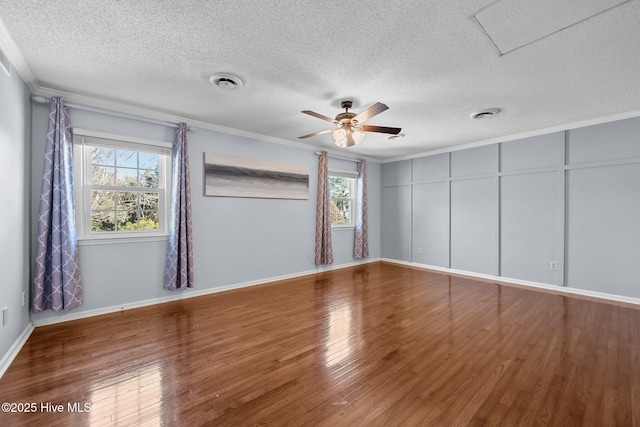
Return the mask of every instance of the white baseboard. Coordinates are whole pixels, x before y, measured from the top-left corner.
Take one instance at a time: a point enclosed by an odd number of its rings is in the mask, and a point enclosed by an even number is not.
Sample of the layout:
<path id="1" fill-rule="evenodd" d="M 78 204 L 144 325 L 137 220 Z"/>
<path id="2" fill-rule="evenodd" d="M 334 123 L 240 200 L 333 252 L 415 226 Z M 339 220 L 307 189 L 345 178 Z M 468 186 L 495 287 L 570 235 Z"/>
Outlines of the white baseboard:
<path id="1" fill-rule="evenodd" d="M 211 288 L 202 289 L 196 288 L 184 291 L 177 291 L 172 295 L 113 306 L 77 312 L 71 312 L 68 314 L 40 319 L 33 319 L 33 324 L 37 327 L 60 323 L 105 314 L 163 303 L 190 298 L 236 289 L 289 279 L 302 277 L 328 271 L 337 270 L 380 261 L 380 258 L 373 258 L 360 261 L 356 261 L 344 264 L 336 265 L 328 265 L 318 266 L 314 269 L 290 274 L 234 284 Z"/>
<path id="2" fill-rule="evenodd" d="M 415 268 L 455 275 L 475 279 L 508 285 L 518 285 L 551 291 L 555 293 L 583 296 L 611 301 L 627 303 L 635 305 L 640 305 L 640 298 L 630 297 L 570 287 L 542 283 L 480 273 L 478 273 L 418 263 L 392 259 L 383 258 L 380 260 L 389 263 L 407 266 Z"/>
<path id="3" fill-rule="evenodd" d="M 24 330 L 5 355 L 0 361 L 0 379 L 2 377 L 22 348 L 33 331 L 35 326 L 30 322 Z"/>
<path id="4" fill-rule="evenodd" d="M 522 280 L 429 265 L 386 258 L 372 258 L 366 260 L 337 265 L 318 266 L 315 269 L 284 275 L 212 288 L 183 291 L 178 291 L 173 295 L 125 304 L 107 307 L 59 316 L 35 320 L 27 326 L 23 332 L 0 362 L 0 379 L 26 342 L 35 327 L 53 324 L 152 305 L 252 286 L 260 285 L 272 282 L 302 277 L 323 272 L 342 269 L 380 261 L 426 270 L 508 285 L 518 285 L 550 291 L 561 294 L 575 295 L 640 305 L 640 299 L 612 294 Z"/>

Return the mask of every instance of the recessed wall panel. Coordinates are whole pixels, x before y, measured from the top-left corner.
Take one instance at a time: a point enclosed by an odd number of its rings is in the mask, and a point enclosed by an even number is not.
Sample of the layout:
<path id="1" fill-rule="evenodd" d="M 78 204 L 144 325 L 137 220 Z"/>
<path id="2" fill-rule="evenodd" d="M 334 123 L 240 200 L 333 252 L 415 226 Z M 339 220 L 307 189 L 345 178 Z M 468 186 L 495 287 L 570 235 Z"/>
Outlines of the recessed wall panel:
<path id="1" fill-rule="evenodd" d="M 411 180 L 411 160 L 401 161 L 381 164 L 381 184 L 383 187 L 388 186 L 410 184 Z"/>
<path id="2" fill-rule="evenodd" d="M 555 133 L 527 138 L 501 143 L 500 154 L 501 161 L 500 163 L 501 171 L 513 171 L 558 166 L 560 163 L 562 144 L 564 141 L 564 132 Z"/>
<path id="3" fill-rule="evenodd" d="M 494 173 L 498 172 L 498 144 L 491 145 L 451 152 L 451 177 L 457 177 L 470 176 L 474 175 Z"/>
<path id="4" fill-rule="evenodd" d="M 501 225 L 500 238 L 501 276 L 549 284 L 561 284 L 558 267 L 551 269 L 551 262 L 555 262 L 557 267 L 561 261 L 558 245 L 559 239 L 559 206 L 558 195 L 560 182 L 558 172 L 545 172 L 501 177 L 500 196 L 501 209 L 500 216 Z"/>
<path id="5" fill-rule="evenodd" d="M 441 180 L 446 180 L 449 176 L 449 154 L 447 153 L 437 155 L 418 158 L 412 160 L 412 172 L 413 182 L 416 183 Z"/>
<path id="6" fill-rule="evenodd" d="M 632 118 L 624 120 L 569 130 L 567 141 L 567 162 L 571 165 L 640 157 L 640 118 Z"/>
<path id="7" fill-rule="evenodd" d="M 414 184 L 413 189 L 412 222 L 413 226 L 412 247 L 412 260 L 418 263 L 442 267 L 449 267 L 449 182 L 438 182 L 425 184 Z"/>
<path id="8" fill-rule="evenodd" d="M 451 182 L 451 268 L 473 272 L 489 274 L 497 274 L 496 268 L 497 240 L 496 226 L 497 204 L 497 182 L 495 177 L 478 179 L 460 180 Z"/>
<path id="9" fill-rule="evenodd" d="M 381 190 L 381 253 L 383 258 L 407 261 L 411 261 L 411 191 L 410 186 L 383 187 Z"/>
<path id="10" fill-rule="evenodd" d="M 640 163 L 614 166 L 569 170 L 567 177 L 567 283 L 571 287 L 640 298 L 640 286 L 637 281 L 640 276 Z"/>

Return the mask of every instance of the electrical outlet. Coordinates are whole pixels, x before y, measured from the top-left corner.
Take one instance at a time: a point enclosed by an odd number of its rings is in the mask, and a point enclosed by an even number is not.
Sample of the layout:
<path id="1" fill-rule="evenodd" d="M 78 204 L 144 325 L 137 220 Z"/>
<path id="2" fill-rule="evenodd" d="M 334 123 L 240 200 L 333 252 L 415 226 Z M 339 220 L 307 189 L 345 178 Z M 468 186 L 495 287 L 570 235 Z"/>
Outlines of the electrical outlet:
<path id="1" fill-rule="evenodd" d="M 2 311 L 2 325 L 5 326 L 8 322 L 8 307 L 4 307 Z"/>
<path id="2" fill-rule="evenodd" d="M 558 267 L 558 263 L 554 261 L 551 261 L 550 264 L 550 270 L 555 271 L 556 271 Z"/>
<path id="3" fill-rule="evenodd" d="M 22 307 L 26 306 L 25 305 L 26 300 L 25 299 L 25 293 L 23 290 L 22 295 Z"/>
<path id="4" fill-rule="evenodd" d="M 422 254 L 422 248 L 418 248 L 417 251 L 418 254 Z"/>
<path id="5" fill-rule="evenodd" d="M 405 245 L 404 250 L 404 252 L 409 252 L 409 246 L 407 245 Z"/>

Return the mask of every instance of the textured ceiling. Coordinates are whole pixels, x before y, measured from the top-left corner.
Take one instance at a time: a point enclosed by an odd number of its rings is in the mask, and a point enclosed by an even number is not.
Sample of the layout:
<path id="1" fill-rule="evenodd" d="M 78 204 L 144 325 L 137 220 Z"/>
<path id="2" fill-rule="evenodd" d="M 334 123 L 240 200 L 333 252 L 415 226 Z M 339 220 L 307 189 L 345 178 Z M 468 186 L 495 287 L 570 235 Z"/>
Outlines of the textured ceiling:
<path id="1" fill-rule="evenodd" d="M 398 1 L 375 0 L 367 2 L 296 0 L 258 2 L 251 0 L 190 1 L 186 0 L 92 1 L 0 0 L 1 46 L 32 90 L 43 95 L 60 94 L 96 105 L 114 105 L 156 112 L 301 144 L 334 149 L 330 133 L 299 141 L 297 136 L 328 128 L 331 124 L 300 113 L 305 108 L 332 117 L 340 112 L 339 101 L 353 98 L 355 113 L 379 100 L 391 108 L 370 120 L 366 124 L 403 127 L 404 139 L 393 142 L 378 134 L 368 134 L 362 144 L 349 150 L 360 155 L 388 159 L 539 132 L 572 124 L 623 115 L 640 115 L 640 0 L 629 1 L 501 56 L 471 17 L 494 0 Z M 240 91 L 226 92 L 209 84 L 208 75 L 226 71 L 242 77 L 245 86 Z M 500 107 L 503 113 L 489 120 L 470 120 L 470 113 L 488 107 Z"/>

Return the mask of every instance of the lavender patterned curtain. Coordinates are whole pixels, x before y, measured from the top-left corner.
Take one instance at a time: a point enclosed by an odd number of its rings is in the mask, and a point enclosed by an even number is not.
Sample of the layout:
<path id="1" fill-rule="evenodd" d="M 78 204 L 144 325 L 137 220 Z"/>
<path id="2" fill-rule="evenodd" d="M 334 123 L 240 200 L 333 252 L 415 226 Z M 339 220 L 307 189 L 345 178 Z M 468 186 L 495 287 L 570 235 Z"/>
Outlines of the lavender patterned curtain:
<path id="1" fill-rule="evenodd" d="M 333 257 L 331 235 L 331 221 L 330 198 L 328 178 L 328 156 L 326 151 L 322 151 L 319 157 L 317 201 L 316 217 L 315 254 L 315 265 L 333 264 Z"/>
<path id="2" fill-rule="evenodd" d="M 59 311 L 73 309 L 82 303 L 82 289 L 75 224 L 74 185 L 71 130 L 69 113 L 62 98 L 56 97 L 51 99 L 40 199 L 33 288 L 32 312 L 36 313 L 45 310 Z"/>
<path id="3" fill-rule="evenodd" d="M 365 258 L 369 256 L 368 239 L 367 200 L 366 177 L 366 160 L 362 160 L 357 164 L 358 177 L 356 183 L 356 207 L 354 253 L 354 259 L 360 259 Z"/>
<path id="4" fill-rule="evenodd" d="M 193 244 L 190 175 L 188 157 L 187 128 L 186 123 L 180 123 L 176 129 L 173 150 L 173 161 L 171 213 L 168 250 L 165 267 L 164 288 L 170 290 L 194 288 L 193 259 Z"/>

